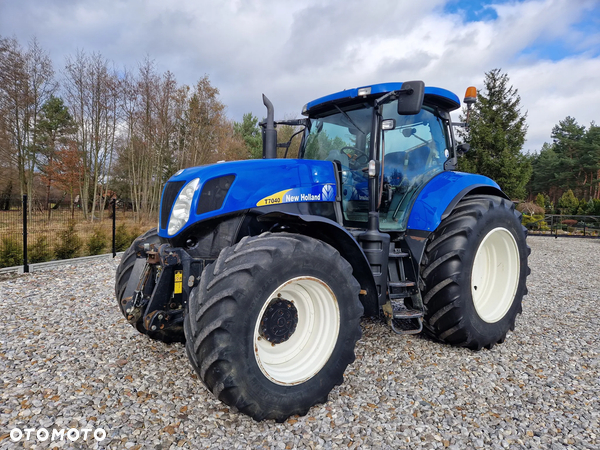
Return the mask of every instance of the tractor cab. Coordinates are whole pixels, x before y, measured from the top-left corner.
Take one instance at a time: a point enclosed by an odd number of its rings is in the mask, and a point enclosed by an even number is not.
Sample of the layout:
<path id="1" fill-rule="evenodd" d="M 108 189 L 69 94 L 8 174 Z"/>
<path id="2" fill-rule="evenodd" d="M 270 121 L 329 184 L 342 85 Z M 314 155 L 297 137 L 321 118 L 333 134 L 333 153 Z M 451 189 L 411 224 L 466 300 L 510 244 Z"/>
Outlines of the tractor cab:
<path id="1" fill-rule="evenodd" d="M 377 179 L 377 183 L 372 192 L 376 198 L 371 199 L 379 216 L 379 229 L 383 231 L 406 231 L 408 213 L 416 195 L 425 184 L 442 171 L 455 168 L 456 157 L 449 112 L 459 107 L 459 100 L 453 93 L 442 89 L 427 87 L 409 95 L 420 96 L 409 111 L 403 103 L 403 83 L 388 83 L 339 92 L 316 100 L 305 105 L 303 112 L 308 118 L 299 154 L 299 158 L 333 161 L 338 169 L 341 186 L 342 212 L 344 225 L 349 228 L 366 228 L 370 209 L 369 177 Z M 369 161 L 377 172 L 376 177 L 369 174 Z"/>

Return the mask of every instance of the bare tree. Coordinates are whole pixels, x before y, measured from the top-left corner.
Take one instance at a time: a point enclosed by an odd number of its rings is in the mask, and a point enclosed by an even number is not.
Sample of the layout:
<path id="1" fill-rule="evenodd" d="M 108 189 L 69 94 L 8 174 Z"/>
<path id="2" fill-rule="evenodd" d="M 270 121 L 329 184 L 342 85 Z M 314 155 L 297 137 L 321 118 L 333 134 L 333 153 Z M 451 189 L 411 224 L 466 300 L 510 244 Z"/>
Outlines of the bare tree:
<path id="1" fill-rule="evenodd" d="M 93 219 L 97 206 L 103 211 L 104 201 L 103 196 L 107 173 L 107 162 L 112 161 L 117 123 L 118 99 L 119 95 L 118 80 L 116 73 L 107 60 L 99 54 L 94 53 L 90 57 L 83 52 L 78 52 L 75 58 L 68 57 L 66 66 L 64 87 L 67 101 L 71 107 L 71 111 L 78 125 L 77 143 L 82 154 L 83 168 L 81 188 L 82 208 L 85 217 Z"/>
<path id="2" fill-rule="evenodd" d="M 32 200 L 34 192 L 34 177 L 38 161 L 36 145 L 37 122 L 42 106 L 57 89 L 57 84 L 54 80 L 54 72 L 50 58 L 34 38 L 30 43 L 27 50 L 23 49 L 15 39 L 0 39 L 0 107 L 5 122 L 4 126 L 10 136 L 10 144 L 2 151 L 17 163 L 21 196 L 26 193 Z"/>

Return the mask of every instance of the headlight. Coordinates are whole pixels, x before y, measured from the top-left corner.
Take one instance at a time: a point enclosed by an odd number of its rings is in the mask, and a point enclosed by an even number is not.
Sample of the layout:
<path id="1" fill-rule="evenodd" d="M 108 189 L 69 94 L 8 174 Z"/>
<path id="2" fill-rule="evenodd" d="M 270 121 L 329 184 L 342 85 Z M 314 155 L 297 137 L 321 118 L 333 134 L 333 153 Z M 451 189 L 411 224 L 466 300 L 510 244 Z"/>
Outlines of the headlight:
<path id="1" fill-rule="evenodd" d="M 175 235 L 187 222 L 189 218 L 191 206 L 194 194 L 200 181 L 198 177 L 185 185 L 179 194 L 172 209 L 170 219 L 168 225 L 168 235 Z"/>

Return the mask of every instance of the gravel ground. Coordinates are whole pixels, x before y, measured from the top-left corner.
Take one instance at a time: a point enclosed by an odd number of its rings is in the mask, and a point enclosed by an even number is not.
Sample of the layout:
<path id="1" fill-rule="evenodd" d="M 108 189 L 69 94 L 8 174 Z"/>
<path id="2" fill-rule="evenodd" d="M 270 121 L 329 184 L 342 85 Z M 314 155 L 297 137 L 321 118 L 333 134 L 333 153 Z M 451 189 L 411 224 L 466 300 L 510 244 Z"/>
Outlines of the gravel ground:
<path id="1" fill-rule="evenodd" d="M 487 448 L 600 449 L 600 369 L 599 364 L 600 240 L 558 239 L 531 237 L 531 274 L 523 313 L 506 342 L 490 351 L 475 352 L 442 345 L 418 336 L 398 337 L 379 321 L 363 320 L 363 337 L 357 345 L 357 361 L 348 368 L 344 384 L 331 392 L 328 404 L 313 407 L 307 416 L 290 418 L 284 423 L 256 422 L 218 402 L 202 386 L 191 369 L 182 346 L 151 342 L 122 320 L 113 297 L 113 277 L 118 261 L 106 260 L 59 267 L 0 282 L 0 296 L 4 318 L 0 330 L 0 448 L 127 448 L 131 449 L 204 448 Z M 40 442 L 33 436 L 14 444 L 8 434 L 13 429 L 104 429 L 108 436 L 101 442 L 60 440 Z"/>

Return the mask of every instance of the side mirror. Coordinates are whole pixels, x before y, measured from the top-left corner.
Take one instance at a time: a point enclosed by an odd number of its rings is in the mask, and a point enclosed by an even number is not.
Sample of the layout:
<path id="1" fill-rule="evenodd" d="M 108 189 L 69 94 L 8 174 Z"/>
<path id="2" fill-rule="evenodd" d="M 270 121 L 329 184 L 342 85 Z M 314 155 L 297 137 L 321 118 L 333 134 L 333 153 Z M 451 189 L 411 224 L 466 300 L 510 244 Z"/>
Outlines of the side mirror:
<path id="1" fill-rule="evenodd" d="M 425 86 L 423 81 L 411 81 L 403 83 L 399 92 L 398 103 L 398 115 L 415 115 L 419 113 L 423 104 L 424 94 L 424 88 Z"/>
<path id="2" fill-rule="evenodd" d="M 457 147 L 457 154 L 460 156 L 464 155 L 466 153 L 470 150 L 470 144 L 464 143 L 463 144 L 459 144 Z"/>

